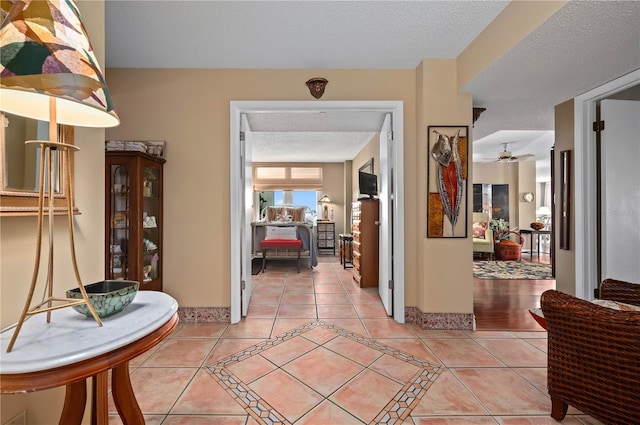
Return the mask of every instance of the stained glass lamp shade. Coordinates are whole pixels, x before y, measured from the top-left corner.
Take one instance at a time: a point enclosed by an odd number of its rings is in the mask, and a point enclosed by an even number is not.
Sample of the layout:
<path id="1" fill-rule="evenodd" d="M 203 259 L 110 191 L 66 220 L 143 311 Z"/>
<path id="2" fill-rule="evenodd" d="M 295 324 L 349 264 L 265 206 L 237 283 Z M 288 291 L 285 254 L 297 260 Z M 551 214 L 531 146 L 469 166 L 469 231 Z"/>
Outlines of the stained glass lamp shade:
<path id="1" fill-rule="evenodd" d="M 77 150 L 75 146 L 57 141 L 57 124 L 90 127 L 111 127 L 119 124 L 105 81 L 80 18 L 79 10 L 73 0 L 16 0 L 0 28 L 0 111 L 49 122 L 49 140 L 26 141 L 40 145 L 38 216 L 38 231 L 35 266 L 27 299 L 7 349 L 10 353 L 26 318 L 46 311 L 49 322 L 52 310 L 85 304 L 98 324 L 102 323 L 91 303 L 80 278 L 75 255 L 72 204 L 73 193 L 70 172 L 72 158 L 70 152 Z M 78 286 L 82 295 L 82 300 L 58 297 L 53 294 L 53 238 L 54 230 L 52 176 L 53 151 L 61 152 L 65 186 L 67 196 L 67 219 L 71 252 L 71 259 Z M 48 199 L 48 230 L 49 245 L 45 300 L 34 306 L 31 305 L 40 266 L 45 198 Z M 45 175 L 49 176 L 48 187 L 45 192 Z"/>
<path id="2" fill-rule="evenodd" d="M 39 1 L 17 0 L 0 28 L 0 110 L 27 117 L 46 121 L 50 121 L 50 98 L 56 99 L 56 123 L 90 127 L 111 127 L 119 124 L 105 81 L 80 18 L 79 10 L 72 0 L 55 0 Z"/>

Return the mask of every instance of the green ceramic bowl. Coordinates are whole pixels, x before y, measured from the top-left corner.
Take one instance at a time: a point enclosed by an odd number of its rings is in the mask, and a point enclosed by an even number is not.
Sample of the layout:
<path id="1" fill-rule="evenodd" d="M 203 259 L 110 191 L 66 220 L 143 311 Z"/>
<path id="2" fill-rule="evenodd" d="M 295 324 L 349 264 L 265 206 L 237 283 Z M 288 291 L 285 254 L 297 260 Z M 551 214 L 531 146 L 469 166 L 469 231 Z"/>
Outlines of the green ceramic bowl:
<path id="1" fill-rule="evenodd" d="M 139 282 L 124 280 L 107 280 L 91 284 L 84 287 L 91 302 L 99 317 L 103 318 L 111 316 L 124 310 L 134 299 L 137 293 L 139 286 Z M 70 298 L 83 299 L 79 287 L 66 291 L 66 296 Z M 84 305 L 72 306 L 76 311 L 89 317 L 93 317 L 88 307 Z"/>

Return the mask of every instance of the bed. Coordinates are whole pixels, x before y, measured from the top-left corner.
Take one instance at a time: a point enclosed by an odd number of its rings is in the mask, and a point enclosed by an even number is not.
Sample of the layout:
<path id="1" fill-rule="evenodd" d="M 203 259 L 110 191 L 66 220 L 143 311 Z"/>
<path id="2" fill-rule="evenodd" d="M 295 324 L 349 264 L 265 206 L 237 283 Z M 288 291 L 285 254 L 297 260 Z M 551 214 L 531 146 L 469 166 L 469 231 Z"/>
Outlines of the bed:
<path id="1" fill-rule="evenodd" d="M 309 259 L 309 268 L 317 267 L 317 261 L 315 237 L 313 229 L 314 218 L 308 207 L 288 205 L 284 206 L 269 206 L 264 208 L 261 212 L 261 220 L 252 223 L 252 258 L 262 258 L 263 252 L 261 245 L 261 241 L 265 239 L 269 231 L 274 234 L 278 234 L 283 235 L 288 233 L 291 238 L 301 239 L 302 243 L 300 259 Z M 296 260 L 298 253 L 285 249 L 270 249 L 266 251 L 266 259 L 285 259 Z M 295 231 L 278 231 L 278 229 L 283 230 L 282 228 L 295 228 Z"/>

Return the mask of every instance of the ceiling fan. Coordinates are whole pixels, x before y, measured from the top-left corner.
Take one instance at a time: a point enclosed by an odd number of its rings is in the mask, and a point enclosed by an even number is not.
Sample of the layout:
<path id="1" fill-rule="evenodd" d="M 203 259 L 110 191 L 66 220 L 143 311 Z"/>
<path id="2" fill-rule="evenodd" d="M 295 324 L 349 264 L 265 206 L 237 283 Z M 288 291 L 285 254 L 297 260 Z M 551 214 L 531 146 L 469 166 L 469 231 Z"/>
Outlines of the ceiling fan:
<path id="1" fill-rule="evenodd" d="M 515 156 L 508 150 L 509 143 L 502 143 L 503 151 L 499 153 L 496 162 L 515 162 L 527 158 L 534 157 L 535 155 L 530 153 L 521 155 Z"/>

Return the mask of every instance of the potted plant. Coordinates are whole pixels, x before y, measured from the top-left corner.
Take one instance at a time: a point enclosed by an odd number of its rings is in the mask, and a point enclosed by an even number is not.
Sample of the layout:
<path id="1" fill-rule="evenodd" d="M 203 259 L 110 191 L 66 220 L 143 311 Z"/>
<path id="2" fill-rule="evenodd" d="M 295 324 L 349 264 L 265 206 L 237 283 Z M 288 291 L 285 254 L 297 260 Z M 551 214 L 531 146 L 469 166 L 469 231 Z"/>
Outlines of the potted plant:
<path id="1" fill-rule="evenodd" d="M 506 239 L 509 239 L 509 233 L 502 233 L 509 230 L 509 222 L 503 219 L 491 219 L 488 224 L 493 232 L 495 242 Z M 499 234 L 500 238 L 496 238 Z"/>
<path id="2" fill-rule="evenodd" d="M 489 224 L 494 234 L 494 247 L 496 258 L 496 260 L 506 261 L 521 260 L 521 247 L 524 241 L 524 240 L 520 234 L 516 232 L 517 228 L 510 230 L 508 222 L 503 219 L 492 219 Z M 512 234 L 517 236 L 519 239 L 519 243 L 514 241 L 510 238 Z"/>

